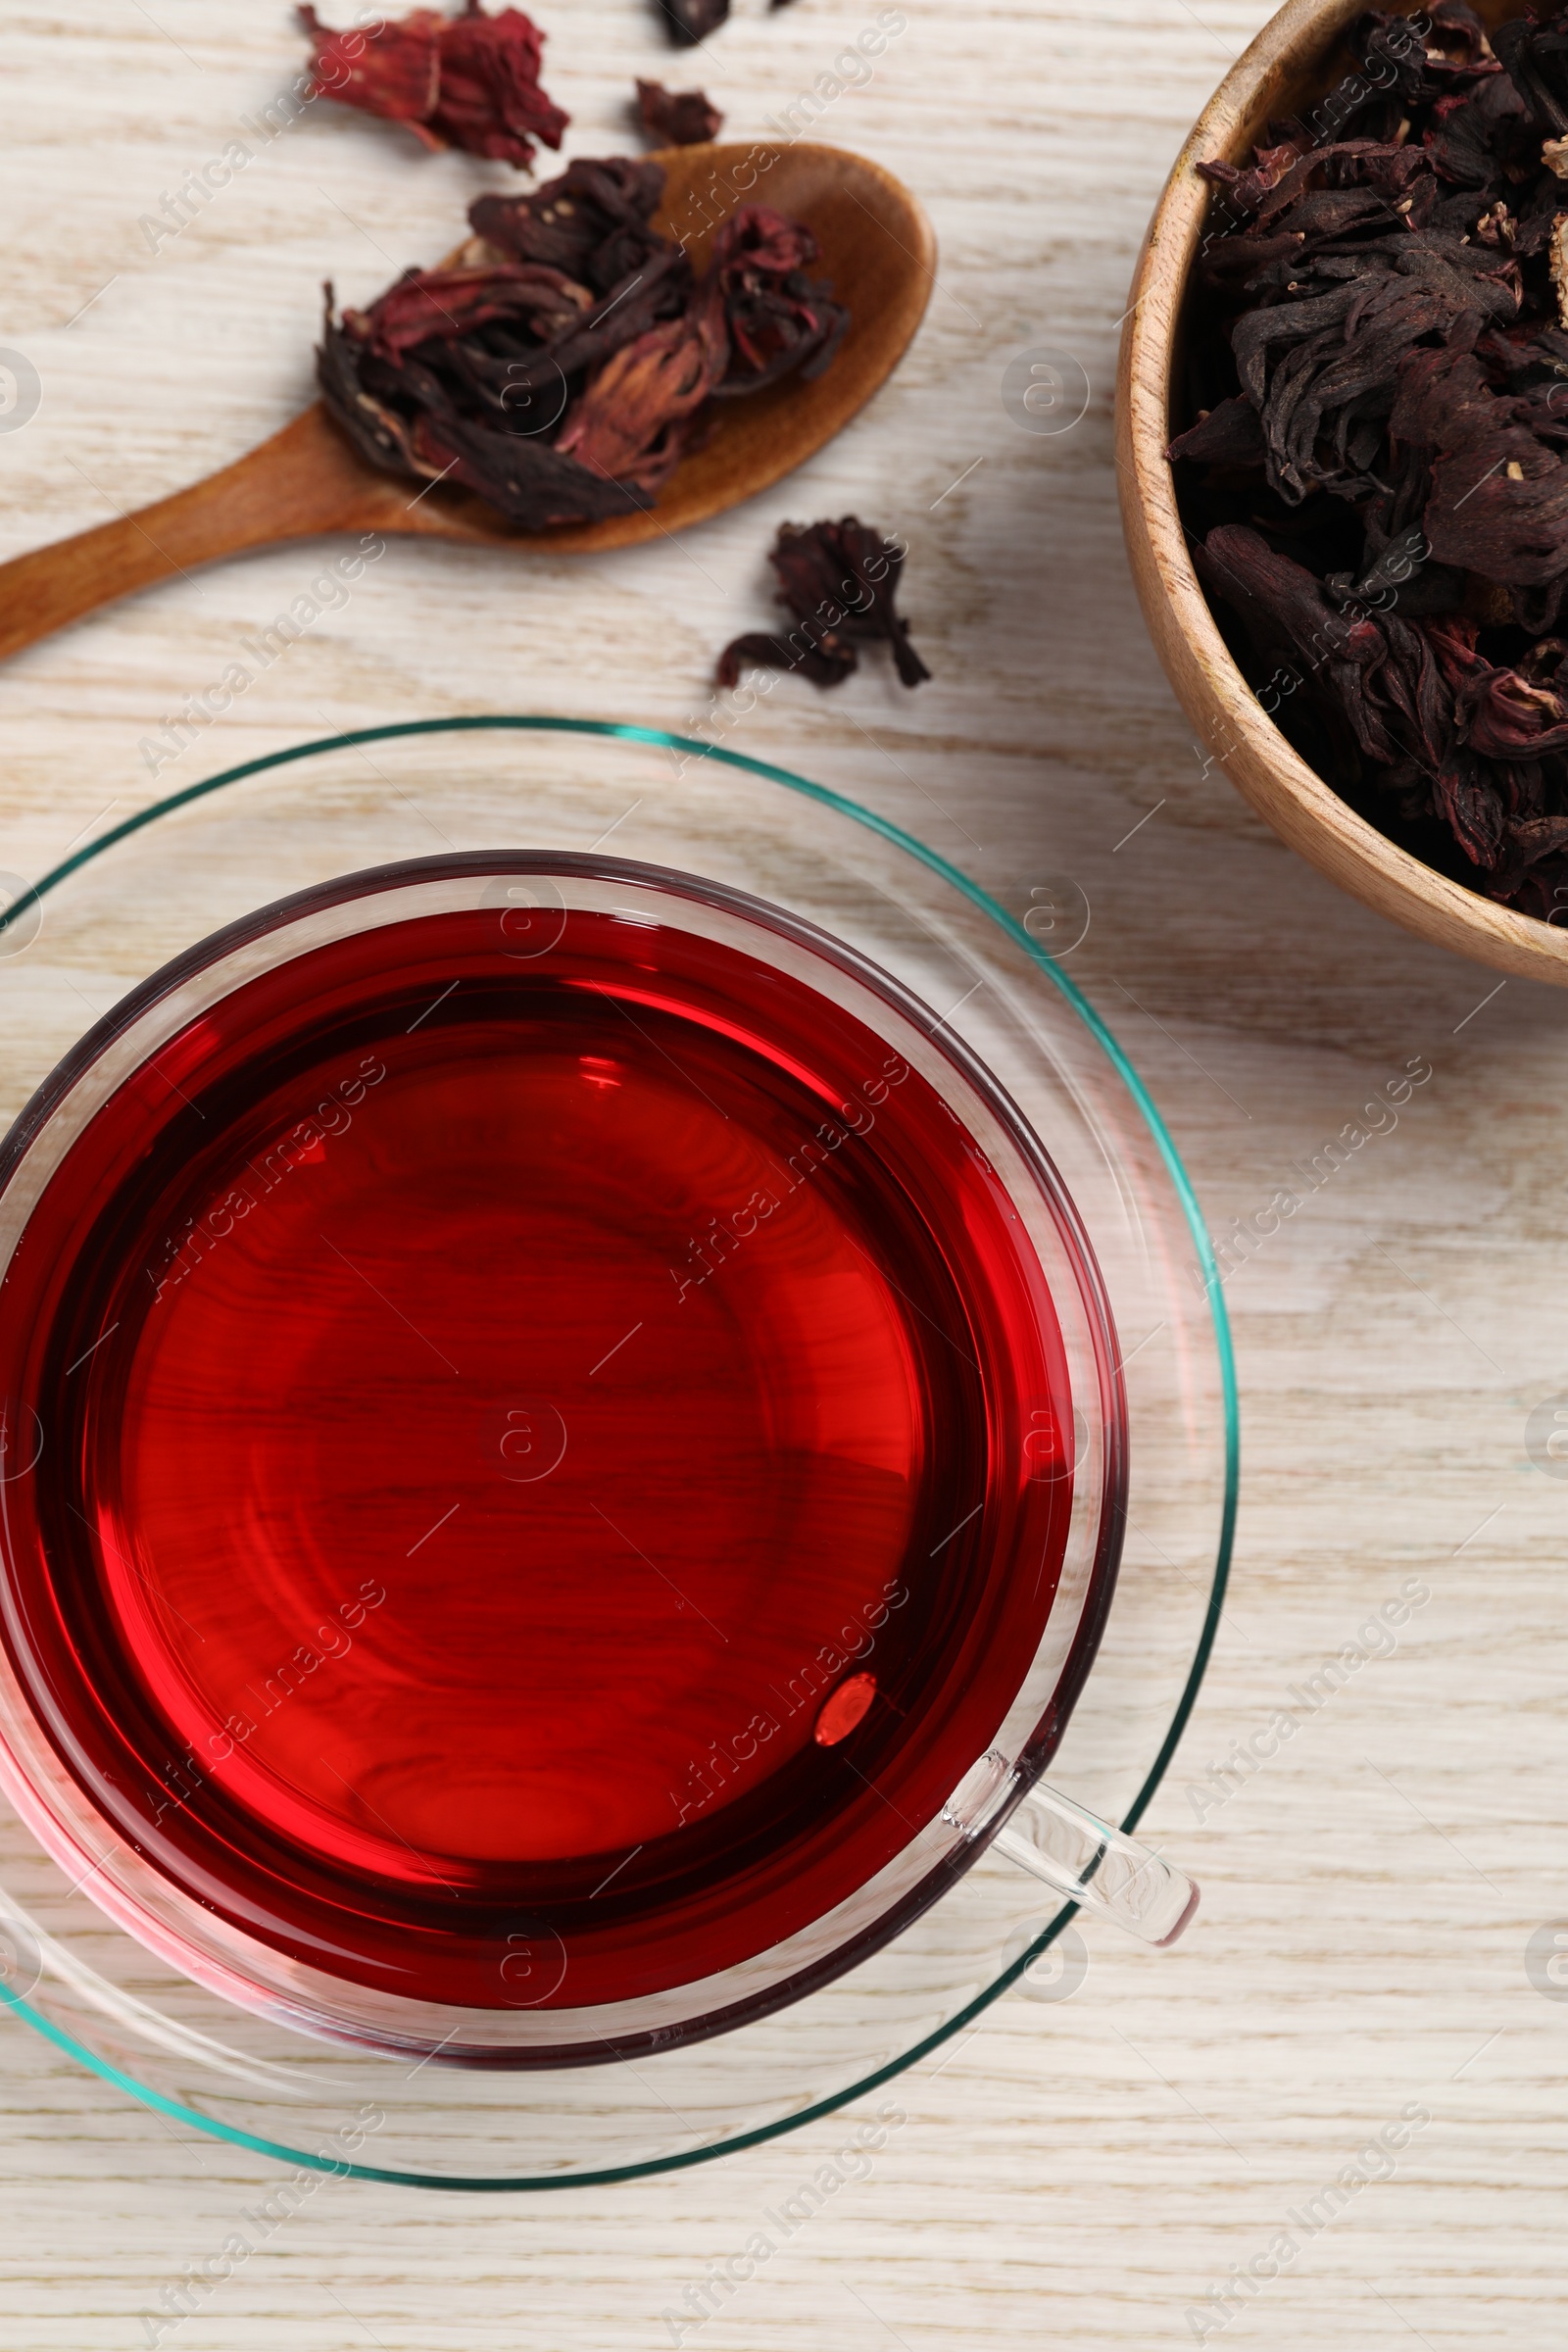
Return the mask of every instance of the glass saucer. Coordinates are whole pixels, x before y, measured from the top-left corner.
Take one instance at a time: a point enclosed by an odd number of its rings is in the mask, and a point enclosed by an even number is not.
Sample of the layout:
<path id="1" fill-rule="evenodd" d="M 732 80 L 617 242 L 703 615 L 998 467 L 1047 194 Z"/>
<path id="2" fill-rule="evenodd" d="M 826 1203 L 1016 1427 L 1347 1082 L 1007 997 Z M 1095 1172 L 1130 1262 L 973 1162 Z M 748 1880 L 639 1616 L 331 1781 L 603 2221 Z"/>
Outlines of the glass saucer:
<path id="1" fill-rule="evenodd" d="M 1131 1468 L 1121 1573 L 1096 1663 L 1051 1763 L 1051 1782 L 1105 1820 L 1135 1826 L 1166 1768 L 1196 1695 L 1219 1612 L 1235 1503 L 1237 1419 L 1228 1334 L 1205 1233 L 1179 1158 L 1134 1070 L 1057 962 L 1003 907 L 936 854 L 880 816 L 780 768 L 647 727 L 524 716 L 442 720 L 365 730 L 250 762 L 173 795 L 75 853 L 0 916 L 0 1099 L 13 1115 L 96 1020 L 147 975 L 217 930 L 287 895 L 373 866 L 450 852 L 612 853 L 748 894 L 824 930 L 928 1005 L 1016 1102 L 1060 1173 L 1102 1270 L 1123 1354 Z M 57 2046 L 163 2114 L 295 2165 L 418 2185 L 520 2190 L 633 2178 L 741 2148 L 861 2096 L 960 2030 L 1029 1966 L 1073 1914 L 993 1852 L 891 1941 L 789 2006 L 702 2042 L 519 2076 L 346 2047 L 237 2007 L 170 1967 L 112 1922 L 7 1807 L 0 1810 L 0 1998 Z"/>

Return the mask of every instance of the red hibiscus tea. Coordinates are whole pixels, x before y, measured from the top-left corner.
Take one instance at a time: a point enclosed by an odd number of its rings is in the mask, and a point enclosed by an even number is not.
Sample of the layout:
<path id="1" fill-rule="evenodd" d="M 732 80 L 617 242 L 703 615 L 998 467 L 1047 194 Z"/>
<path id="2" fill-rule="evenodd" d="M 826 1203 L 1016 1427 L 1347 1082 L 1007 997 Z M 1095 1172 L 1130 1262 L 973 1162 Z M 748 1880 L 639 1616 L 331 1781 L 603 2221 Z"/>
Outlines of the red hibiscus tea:
<path id="1" fill-rule="evenodd" d="M 482 2011 L 628 2002 L 717 1975 L 824 1919 L 910 1843 L 995 1735 L 1035 1655 L 1060 1574 L 1074 1486 L 1054 1434 L 1074 1425 L 1065 1348 L 1040 1258 L 993 1162 L 920 1060 L 906 1007 L 848 982 L 788 917 L 768 926 L 648 872 L 577 860 L 578 900 L 453 858 L 332 886 L 201 949 L 140 991 L 45 1089 L 6 1147 L 0 1383 L 6 1401 L 1 1601 L 15 1713 L 5 1744 L 46 1838 L 125 1862 L 87 1886 L 104 1901 L 133 1867 L 157 1879 L 163 1923 L 180 1915 L 308 1975 L 398 2001 Z"/>

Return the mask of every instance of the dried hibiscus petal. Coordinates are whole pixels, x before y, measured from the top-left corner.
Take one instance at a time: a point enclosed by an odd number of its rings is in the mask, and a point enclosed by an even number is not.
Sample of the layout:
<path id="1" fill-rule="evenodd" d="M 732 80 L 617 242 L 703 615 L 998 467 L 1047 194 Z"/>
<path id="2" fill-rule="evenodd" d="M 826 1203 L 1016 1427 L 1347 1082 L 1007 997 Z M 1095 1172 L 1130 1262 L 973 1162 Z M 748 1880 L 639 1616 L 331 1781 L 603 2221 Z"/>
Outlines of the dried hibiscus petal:
<path id="1" fill-rule="evenodd" d="M 628 484 L 604 480 L 540 437 L 491 429 L 456 416 L 423 418 L 416 446 L 421 468 L 432 479 L 448 478 L 476 492 L 500 512 L 529 528 L 602 519 L 634 511 L 648 503 Z"/>
<path id="2" fill-rule="evenodd" d="M 1318 771 L 1395 839 L 1471 887 L 1549 920 L 1568 897 L 1568 642 L 1549 634 L 1568 613 L 1568 0 L 1544 0 L 1488 33 L 1466 0 L 1430 0 L 1420 20 L 1371 10 L 1355 28 L 1366 66 L 1346 108 L 1338 88 L 1308 122 L 1272 125 L 1250 164 L 1218 161 L 1200 168 L 1218 191 L 1213 223 L 1194 272 L 1186 329 L 1189 406 L 1170 446 L 1185 523 L 1208 599 L 1266 708 Z"/>
<path id="3" fill-rule="evenodd" d="M 482 196 L 468 209 L 470 225 L 497 253 L 556 267 L 600 292 L 608 292 L 670 244 L 651 226 L 664 188 L 664 168 L 651 159 L 613 158 L 574 161 L 564 173 L 523 196 Z"/>
<path id="4" fill-rule="evenodd" d="M 650 491 L 662 485 L 690 443 L 692 416 L 710 396 L 724 368 L 728 353 L 721 320 L 711 301 L 698 301 L 683 318 L 662 323 L 622 348 L 601 368 L 570 413 L 556 446 L 595 473 Z"/>
<path id="5" fill-rule="evenodd" d="M 831 284 L 808 276 L 820 252 L 812 234 L 803 225 L 764 206 L 743 207 L 717 234 L 708 273 L 718 284 L 731 345 L 729 368 L 716 392 L 725 397 L 759 390 L 797 370 L 807 379 L 820 373 L 830 363 L 850 323 L 848 311 L 833 301 Z"/>
<path id="6" fill-rule="evenodd" d="M 675 42 L 683 46 L 698 44 L 726 21 L 729 13 L 730 0 L 657 0 L 660 10 Z"/>
<path id="7" fill-rule="evenodd" d="M 459 334 L 496 320 L 525 320 L 534 331 L 556 336 L 576 325 L 592 306 L 593 296 L 558 271 L 536 265 L 408 271 L 365 313 L 345 311 L 344 328 L 378 356 L 396 362 L 403 353 L 436 337 Z"/>
<path id="8" fill-rule="evenodd" d="M 466 0 L 465 13 L 454 19 L 427 8 L 363 32 L 353 28 L 335 31 L 322 25 L 313 6 L 300 7 L 300 21 L 314 43 L 314 95 L 327 95 L 367 112 L 406 123 L 431 148 L 454 147 L 524 168 L 533 161 L 536 140 L 558 149 L 569 118 L 548 98 L 539 83 L 544 36 L 528 17 L 511 6 L 487 17 L 480 0 Z"/>
<path id="9" fill-rule="evenodd" d="M 533 161 L 536 140 L 558 150 L 570 118 L 548 98 L 539 83 L 544 36 L 526 16 L 513 7 L 503 8 L 495 18 L 486 17 L 479 0 L 468 0 L 464 16 L 442 26 L 438 103 L 430 122 L 431 129 L 450 144 L 474 154 L 525 168 Z"/>
<path id="10" fill-rule="evenodd" d="M 1244 396 L 1237 395 L 1203 412 L 1193 425 L 1169 446 L 1170 459 L 1186 458 L 1211 464 L 1261 464 L 1266 450 L 1259 414 Z"/>
<path id="11" fill-rule="evenodd" d="M 719 659 L 719 683 L 733 686 L 746 664 L 800 670 L 818 685 L 834 685 L 857 669 L 860 644 L 883 638 L 891 644 L 899 677 L 909 688 L 931 675 L 908 641 L 907 624 L 896 610 L 897 586 L 906 552 L 901 544 L 852 517 L 805 526 L 783 524 L 769 558 L 780 582 L 780 597 L 797 620 L 789 634 L 752 633 L 733 640 Z"/>
<path id="12" fill-rule="evenodd" d="M 851 645 L 827 631 L 815 636 L 804 626 L 785 637 L 768 632 L 747 632 L 729 643 L 720 656 L 716 675 L 719 686 L 733 689 L 747 668 L 798 669 L 811 683 L 825 687 L 839 684 L 858 667 L 858 656 Z"/>
<path id="13" fill-rule="evenodd" d="M 318 365 L 318 381 L 327 406 L 360 453 L 376 467 L 430 482 L 445 478 L 478 493 L 510 519 L 526 528 L 599 519 L 635 511 L 647 502 L 633 487 L 603 479 L 541 437 L 509 426 L 505 400 L 498 402 L 493 425 L 462 412 L 437 372 L 405 354 L 395 366 L 376 355 L 367 338 L 333 322 L 331 286 L 326 287 L 326 320 Z"/>
<path id="14" fill-rule="evenodd" d="M 1560 26 L 1530 16 L 1499 25 L 1493 36 L 1493 47 L 1511 84 L 1540 124 L 1557 137 L 1568 131 L 1568 36 Z"/>
<path id="15" fill-rule="evenodd" d="M 701 90 L 673 92 L 661 83 L 637 79 L 636 86 L 639 116 L 646 133 L 662 144 L 683 146 L 708 142 L 715 138 L 725 119 Z"/>
<path id="16" fill-rule="evenodd" d="M 302 5 L 297 12 L 302 26 L 313 41 L 313 97 L 329 97 L 385 119 L 406 122 L 431 146 L 438 144 L 422 127 L 435 109 L 439 88 L 441 13 L 423 8 L 395 24 L 381 23 L 373 28 L 333 30 L 321 24 L 314 6 Z"/>
<path id="17" fill-rule="evenodd" d="M 428 481 L 449 473 L 524 527 L 599 518 L 644 506 L 707 430 L 711 396 L 754 389 L 806 361 L 812 371 L 828 361 L 848 315 L 795 266 L 817 250 L 807 229 L 773 213 L 744 215 L 700 282 L 683 248 L 652 225 L 664 181 L 657 162 L 618 158 L 581 161 L 530 196 L 479 198 L 469 211 L 473 233 L 448 268 L 408 271 L 365 310 L 328 316 L 317 370 L 326 405 L 372 464 Z M 736 362 L 731 316 L 750 321 L 759 287 L 773 294 L 772 346 L 754 338 Z"/>

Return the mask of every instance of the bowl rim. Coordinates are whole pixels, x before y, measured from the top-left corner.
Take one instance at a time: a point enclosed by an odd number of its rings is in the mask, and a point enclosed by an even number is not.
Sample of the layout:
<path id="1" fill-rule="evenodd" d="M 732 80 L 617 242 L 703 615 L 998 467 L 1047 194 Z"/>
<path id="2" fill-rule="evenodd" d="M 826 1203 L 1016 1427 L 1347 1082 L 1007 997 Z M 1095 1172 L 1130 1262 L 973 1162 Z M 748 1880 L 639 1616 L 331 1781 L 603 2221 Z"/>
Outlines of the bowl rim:
<path id="1" fill-rule="evenodd" d="M 1212 193 L 1195 167 L 1211 156 L 1236 160 L 1341 34 L 1364 13 L 1366 0 L 1288 0 L 1228 72 L 1186 139 L 1153 213 L 1135 270 L 1119 352 L 1116 393 L 1117 465 L 1123 525 L 1141 607 L 1168 678 L 1210 758 L 1287 844 L 1352 895 L 1418 936 L 1509 974 L 1568 987 L 1568 937 L 1538 918 L 1496 904 L 1431 868 L 1362 817 L 1300 757 L 1273 724 L 1238 667 L 1210 611 L 1190 555 L 1168 459 L 1172 364 L 1190 276 Z M 1489 17 L 1521 13 L 1525 0 L 1494 0 Z M 1414 0 L 1391 0 L 1399 14 L 1419 13 Z"/>

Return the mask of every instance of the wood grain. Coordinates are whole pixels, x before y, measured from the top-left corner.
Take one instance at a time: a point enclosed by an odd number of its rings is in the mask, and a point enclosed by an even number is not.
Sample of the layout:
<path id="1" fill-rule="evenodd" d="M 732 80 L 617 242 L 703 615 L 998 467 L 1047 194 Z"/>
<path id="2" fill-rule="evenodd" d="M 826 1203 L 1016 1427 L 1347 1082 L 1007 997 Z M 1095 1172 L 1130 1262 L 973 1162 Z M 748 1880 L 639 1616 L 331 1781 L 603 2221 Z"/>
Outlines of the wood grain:
<path id="1" fill-rule="evenodd" d="M 1148 645 L 1121 546 L 1110 411 L 1117 335 L 1141 236 L 1191 122 L 1270 12 L 1265 0 L 903 0 L 908 21 L 868 84 L 833 101 L 813 135 L 873 154 L 918 194 L 941 237 L 940 284 L 906 362 L 842 436 L 757 503 L 654 545 L 577 559 L 401 541 L 224 714 L 154 776 L 141 746 L 313 577 L 314 552 L 284 546 L 152 588 L 0 668 L 0 865 L 24 877 L 155 796 L 251 756 L 377 719 L 530 707 L 691 727 L 872 801 L 1026 911 L 1065 878 L 1087 894 L 1092 926 L 1067 964 L 1145 1069 L 1223 1239 L 1292 1186 L 1302 1204 L 1226 1282 L 1244 1386 L 1244 1494 L 1236 1582 L 1203 1698 L 1147 1830 L 1201 1880 L 1204 1904 L 1184 1945 L 1156 1957 L 1086 1934 L 1087 1974 L 1065 2001 L 1005 2000 L 958 2050 L 888 2087 L 909 2119 L 688 2345 L 702 2352 L 1173 2350 L 1196 2341 L 1189 2319 L 1412 2101 L 1433 2121 L 1255 2293 L 1237 2286 L 1221 2352 L 1542 2352 L 1562 2323 L 1567 2007 L 1525 1974 L 1531 1935 L 1568 1912 L 1562 1484 L 1526 1455 L 1527 1415 L 1568 1386 L 1560 1327 L 1568 1250 L 1561 994 L 1484 971 L 1391 925 L 1294 855 L 1210 766 Z M 31 549 L 234 461 L 307 402 L 321 279 L 362 302 L 508 174 L 320 109 L 267 145 L 178 237 L 151 252 L 137 222 L 284 87 L 302 53 L 284 1 L 74 0 L 70 11 L 0 6 L 8 103 L 4 339 L 43 379 L 37 416 L 0 438 L 0 553 Z M 18 2352 L 133 2352 L 163 2295 L 242 2230 L 261 2242 L 165 2343 L 192 2352 L 648 2352 L 672 2340 L 662 2319 L 843 2144 L 831 2122 L 689 2176 L 523 2203 L 325 2184 L 266 2235 L 249 2225 L 279 2168 L 178 2134 L 18 2030 L 0 2025 L 0 2340 Z M 706 85 L 743 139 L 821 76 L 877 10 L 872 0 L 741 1 L 705 51 L 674 55 L 640 0 L 545 1 L 547 85 L 574 115 L 569 153 L 622 148 L 633 74 Z M 906 602 L 934 682 L 907 696 L 876 666 L 823 697 L 793 680 L 733 719 L 710 702 L 715 649 L 771 616 L 765 549 L 777 522 L 853 511 L 908 536 Z M 1431 1590 L 1398 1638 L 1217 1807 L 1202 1802 L 1220 1771 L 1412 1575 Z M 1082 420 L 1057 436 L 1021 430 L 1002 404 L 1003 368 L 1040 346 L 1075 358 L 1092 386 Z M 1302 1173 L 1412 1055 L 1435 1074 L 1320 1186 Z M 83 1022 L 108 1000 L 85 956 Z"/>

